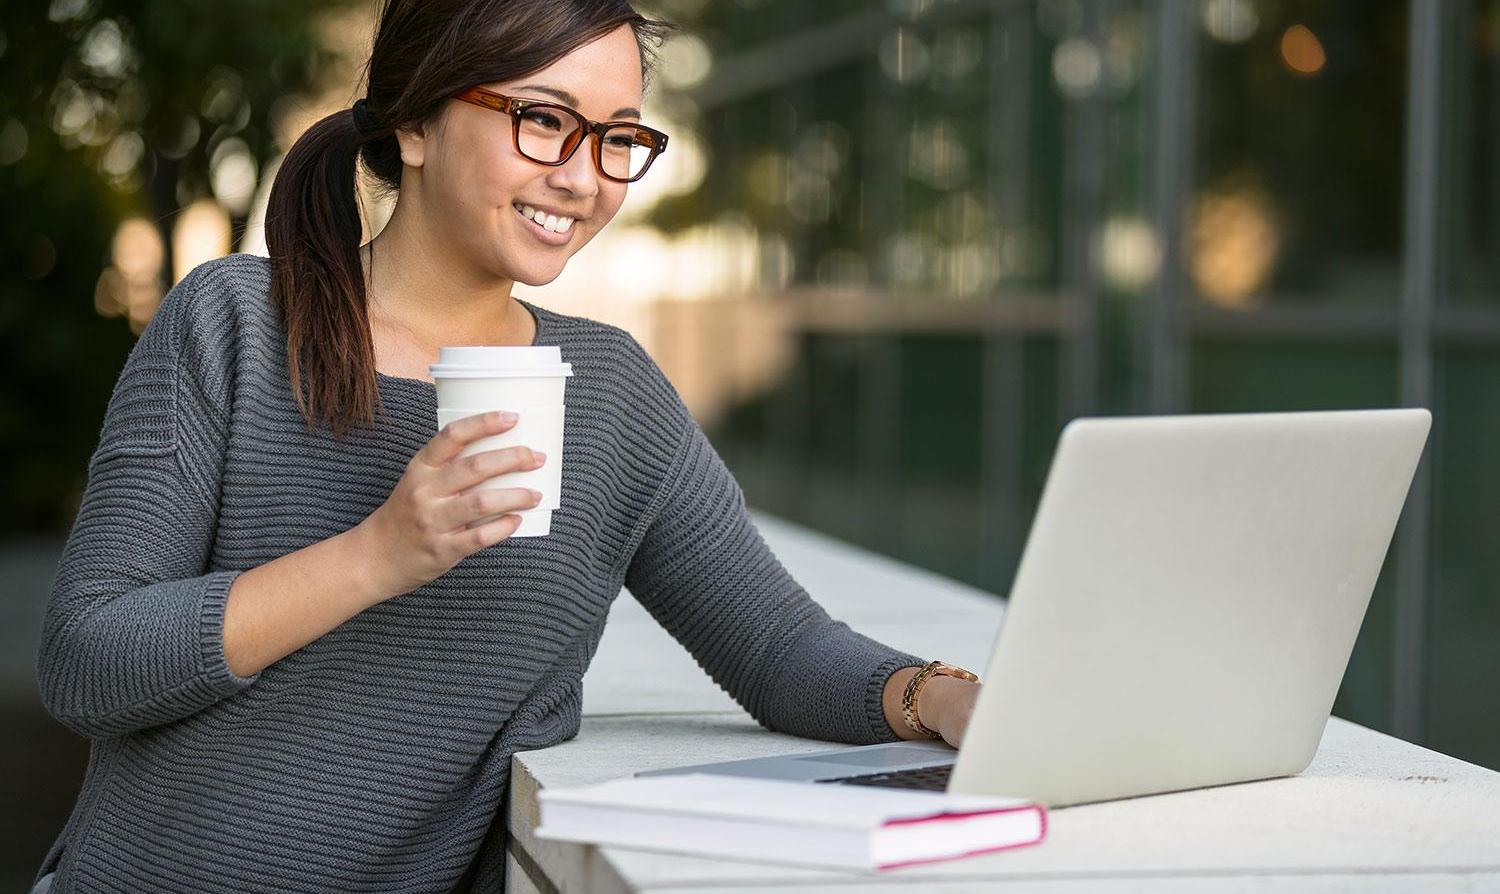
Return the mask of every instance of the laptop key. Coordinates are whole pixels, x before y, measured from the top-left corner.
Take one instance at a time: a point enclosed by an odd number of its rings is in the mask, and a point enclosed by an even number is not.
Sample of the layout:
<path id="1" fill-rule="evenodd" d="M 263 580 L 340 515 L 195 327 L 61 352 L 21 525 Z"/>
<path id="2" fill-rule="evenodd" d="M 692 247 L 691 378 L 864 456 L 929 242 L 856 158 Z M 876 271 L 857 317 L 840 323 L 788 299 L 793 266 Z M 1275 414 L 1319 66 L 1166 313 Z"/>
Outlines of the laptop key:
<path id="1" fill-rule="evenodd" d="M 945 791 L 953 769 L 953 764 L 940 765 L 900 770 L 814 780 L 819 783 L 832 783 L 938 791 Z"/>

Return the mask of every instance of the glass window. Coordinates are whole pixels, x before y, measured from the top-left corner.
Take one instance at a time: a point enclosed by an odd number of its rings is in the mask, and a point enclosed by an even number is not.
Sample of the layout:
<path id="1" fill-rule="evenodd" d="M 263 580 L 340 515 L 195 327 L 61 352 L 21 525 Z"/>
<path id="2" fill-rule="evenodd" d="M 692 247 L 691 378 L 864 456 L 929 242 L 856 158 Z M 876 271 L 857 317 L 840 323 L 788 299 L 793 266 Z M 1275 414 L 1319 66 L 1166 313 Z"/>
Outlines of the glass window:
<path id="1" fill-rule="evenodd" d="M 1444 73 L 1443 96 L 1453 116 L 1443 132 L 1451 142 L 1439 166 L 1441 228 L 1439 242 L 1442 300 L 1464 303 L 1500 304 L 1500 1 L 1473 0 L 1452 5 L 1445 34 L 1444 57 L 1449 62 Z"/>
<path id="2" fill-rule="evenodd" d="M 900 477 L 894 490 L 898 498 L 888 516 L 889 523 L 899 527 L 901 554 L 949 576 L 965 580 L 973 578 L 980 539 L 979 502 L 976 496 L 980 476 L 981 390 L 980 342 L 975 338 L 908 335 L 900 339 L 901 371 L 899 429 L 891 434 L 898 440 Z"/>
<path id="3" fill-rule="evenodd" d="M 1491 348 L 1440 353 L 1438 365 L 1439 394 L 1429 452 L 1434 477 L 1429 614 L 1428 738 L 1425 744 L 1444 753 L 1492 767 L 1500 765 L 1500 688 L 1492 684 L 1500 675 L 1500 599 L 1494 598 L 1500 578 L 1500 511 L 1500 477 L 1496 473 L 1492 444 L 1500 443 L 1500 353 Z"/>
<path id="4" fill-rule="evenodd" d="M 1408 41 L 1406 3 L 1331 4 L 1285 0 L 1210 0 L 1202 4 L 1196 181 L 1191 197 L 1185 247 L 1188 278 L 1203 302 L 1232 309 L 1267 303 L 1393 304 L 1400 295 Z"/>
<path id="5" fill-rule="evenodd" d="M 880 262 L 886 266 L 885 279 L 894 289 L 928 295 L 968 297 L 991 292 L 998 280 L 997 249 L 989 190 L 990 70 L 992 51 L 991 17 L 987 14 L 959 21 L 893 29 L 882 41 L 877 54 L 881 72 L 890 86 L 889 96 L 902 104 L 893 134 L 891 160 L 900 165 L 899 205 L 885 230 Z"/>
<path id="6" fill-rule="evenodd" d="M 805 497 L 799 502 L 800 522 L 840 537 L 863 543 L 868 534 L 869 512 L 876 511 L 882 518 L 889 513 L 880 509 L 878 495 L 882 488 L 867 488 L 864 483 L 864 452 L 861 422 L 864 390 L 862 386 L 862 353 L 866 348 L 866 338 L 837 334 L 811 333 L 802 340 L 807 371 L 804 424 L 805 439 L 799 456 L 788 457 L 784 471 L 796 465 Z"/>

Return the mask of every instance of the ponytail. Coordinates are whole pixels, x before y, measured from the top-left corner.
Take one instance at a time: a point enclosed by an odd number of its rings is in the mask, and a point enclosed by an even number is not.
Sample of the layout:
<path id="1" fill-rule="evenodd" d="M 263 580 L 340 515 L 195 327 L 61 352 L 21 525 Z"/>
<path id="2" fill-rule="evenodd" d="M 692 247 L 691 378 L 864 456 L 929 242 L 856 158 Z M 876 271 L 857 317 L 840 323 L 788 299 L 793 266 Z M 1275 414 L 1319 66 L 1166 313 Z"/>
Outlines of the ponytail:
<path id="1" fill-rule="evenodd" d="M 288 364 L 293 395 L 309 429 L 326 422 L 337 439 L 356 424 L 374 421 L 379 401 L 359 244 L 362 232 L 355 187 L 356 165 L 361 148 L 382 137 L 360 129 L 351 110 L 344 109 L 317 122 L 296 141 L 280 165 L 269 197 L 265 230 L 272 268 L 271 301 L 286 332 Z M 388 133 L 383 139 L 396 143 Z"/>

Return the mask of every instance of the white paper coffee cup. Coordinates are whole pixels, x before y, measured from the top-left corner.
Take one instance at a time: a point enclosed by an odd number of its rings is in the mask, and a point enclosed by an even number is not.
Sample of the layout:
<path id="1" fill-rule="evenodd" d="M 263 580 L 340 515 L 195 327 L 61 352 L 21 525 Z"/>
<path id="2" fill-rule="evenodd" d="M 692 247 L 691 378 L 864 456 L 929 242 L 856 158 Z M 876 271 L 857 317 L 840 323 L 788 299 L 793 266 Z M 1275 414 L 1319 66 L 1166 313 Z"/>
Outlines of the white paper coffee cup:
<path id="1" fill-rule="evenodd" d="M 488 489 L 518 487 L 538 489 L 543 498 L 537 507 L 519 512 L 523 522 L 511 537 L 542 536 L 550 533 L 551 512 L 560 508 L 565 407 L 564 398 L 566 379 L 572 375 L 571 364 L 562 362 L 558 346 L 466 346 L 441 348 L 438 362 L 429 366 L 438 394 L 437 424 L 439 429 L 457 419 L 496 410 L 516 412 L 518 421 L 510 430 L 474 441 L 462 450 L 459 456 L 520 445 L 545 453 L 546 460 L 540 469 L 505 473 L 484 481 L 478 487 Z"/>

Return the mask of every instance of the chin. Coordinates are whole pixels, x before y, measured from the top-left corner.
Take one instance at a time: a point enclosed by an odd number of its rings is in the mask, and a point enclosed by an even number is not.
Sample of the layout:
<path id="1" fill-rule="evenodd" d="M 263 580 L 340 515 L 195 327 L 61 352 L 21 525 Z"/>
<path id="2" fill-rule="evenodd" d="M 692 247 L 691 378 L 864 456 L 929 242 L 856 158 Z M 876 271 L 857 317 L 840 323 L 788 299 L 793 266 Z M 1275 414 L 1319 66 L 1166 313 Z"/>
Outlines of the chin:
<path id="1" fill-rule="evenodd" d="M 529 286 L 542 286 L 552 282 L 561 274 L 563 268 L 559 266 L 556 270 L 548 271 L 520 271 L 511 278 L 516 282 Z"/>
<path id="2" fill-rule="evenodd" d="M 571 253 L 564 257 L 546 257 L 540 251 L 536 254 L 522 253 L 508 257 L 496 257 L 494 270 L 496 274 L 514 282 L 530 286 L 541 286 L 552 282 L 562 273 L 571 257 Z"/>

